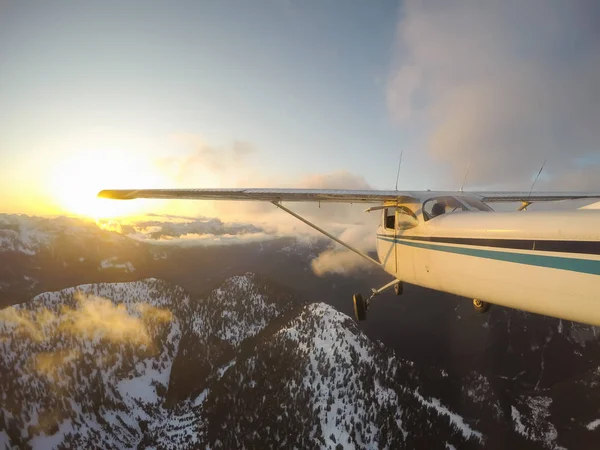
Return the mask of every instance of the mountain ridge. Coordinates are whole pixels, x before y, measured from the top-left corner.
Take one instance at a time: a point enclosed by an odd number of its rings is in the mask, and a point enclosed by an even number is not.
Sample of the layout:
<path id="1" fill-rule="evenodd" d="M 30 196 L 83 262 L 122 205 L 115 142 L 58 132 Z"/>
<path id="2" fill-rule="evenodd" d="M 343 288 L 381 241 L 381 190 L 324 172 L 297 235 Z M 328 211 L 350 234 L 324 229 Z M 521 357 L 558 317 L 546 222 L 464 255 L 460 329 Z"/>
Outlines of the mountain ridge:
<path id="1" fill-rule="evenodd" d="M 468 300 L 407 285 L 403 296 L 381 295 L 370 312 L 369 320 L 358 327 L 374 340 L 381 340 L 396 353 L 399 361 L 410 362 L 418 373 L 418 392 L 429 405 L 436 399 L 449 410 L 469 419 L 473 429 L 488 437 L 486 446 L 514 446 L 513 439 L 523 448 L 592 448 L 600 428 L 594 425 L 600 416 L 597 374 L 600 358 L 598 330 L 593 327 L 496 307 L 486 315 L 474 314 Z M 369 287 L 388 280 L 376 272 L 357 273 L 351 277 L 332 275 L 317 277 L 310 269 L 310 262 L 323 247 L 321 241 L 305 243 L 292 238 L 223 247 L 199 247 L 155 246 L 118 235 L 112 244 L 103 237 L 105 232 L 91 224 L 89 238 L 70 240 L 63 236 L 56 251 L 45 245 L 34 255 L 0 249 L 0 301 L 17 292 L 27 306 L 27 292 L 52 291 L 77 285 L 102 282 L 139 282 L 151 278 L 170 286 L 182 285 L 190 297 L 206 300 L 231 277 L 242 276 L 250 269 L 259 274 L 266 286 L 273 286 L 273 297 L 276 301 L 294 297 L 296 302 L 287 313 L 264 317 L 267 326 L 235 346 L 226 339 L 224 324 L 237 320 L 235 314 L 210 319 L 220 329 L 207 330 L 203 338 L 214 336 L 208 349 L 199 350 L 191 344 L 197 337 L 182 325 L 181 334 L 189 353 L 175 353 L 172 359 L 176 367 L 164 385 L 157 381 L 150 391 L 160 391 L 159 397 L 167 407 L 182 410 L 182 402 L 207 393 L 206 386 L 236 367 L 228 365 L 238 352 L 251 352 L 269 339 L 308 302 L 323 300 L 348 315 L 352 314 L 350 300 L 352 292 L 367 292 Z M 76 355 L 58 349 L 58 355 L 43 355 L 39 360 L 42 368 L 61 360 L 77 361 Z M 28 218 L 41 231 L 55 222 Z M 127 314 L 147 316 L 158 313 L 152 308 Z M 182 307 L 176 319 L 182 323 L 191 315 Z M 551 423 L 556 430 L 556 440 L 539 419 Z M 73 321 L 75 303 L 71 301 L 66 318 Z M 211 312 L 222 311 L 215 296 Z M 108 308 L 108 312 L 121 319 L 118 308 Z M 70 219 L 65 222 L 57 221 L 56 226 L 71 225 Z M 106 259 L 114 267 L 101 268 Z M 133 342 L 139 342 L 139 335 L 132 335 Z M 7 225 L 0 220 L 0 231 Z M 254 294 L 248 292 L 248 304 Z M 135 271 L 126 269 L 129 262 Z M 11 334 L 3 339 L 16 339 Z M 109 386 L 105 391 L 114 396 Z M 201 362 L 190 363 L 195 358 Z"/>
<path id="2" fill-rule="evenodd" d="M 407 383 L 414 375 L 410 364 L 402 364 L 380 344 L 372 343 L 350 318 L 321 303 L 306 304 L 252 273 L 228 279 L 205 299 L 195 299 L 178 287 L 154 278 L 137 282 L 89 284 L 37 296 L 30 302 L 12 308 L 13 316 L 3 310 L 1 329 L 3 350 L 2 379 L 12 379 L 11 385 L 3 385 L 1 420 L 13 445 L 40 448 L 59 444 L 110 448 L 152 445 L 162 448 L 192 448 L 266 445 L 272 447 L 290 444 L 310 448 L 332 448 L 341 445 L 359 448 L 395 448 L 407 445 L 409 436 L 418 441 L 426 438 L 421 426 L 400 409 L 397 381 L 400 372 Z M 452 416 L 417 393 L 407 387 L 400 395 L 413 398 L 423 411 L 459 443 L 481 435 L 457 432 L 451 424 Z M 212 361 L 205 379 L 194 376 L 189 387 L 172 381 L 177 371 L 198 373 L 198 362 Z M 238 438 L 223 431 L 223 422 L 246 423 Z M 188 357 L 202 344 L 209 350 L 195 362 Z M 186 332 L 195 336 L 196 348 L 185 343 Z M 180 354 L 187 363 L 179 367 L 174 363 Z M 266 436 L 262 430 L 266 423 L 273 428 Z M 98 313 L 110 314 L 111 321 L 102 320 Z M 262 393 L 263 404 L 256 404 L 257 393 Z M 6 339 L 19 334 L 20 340 Z"/>

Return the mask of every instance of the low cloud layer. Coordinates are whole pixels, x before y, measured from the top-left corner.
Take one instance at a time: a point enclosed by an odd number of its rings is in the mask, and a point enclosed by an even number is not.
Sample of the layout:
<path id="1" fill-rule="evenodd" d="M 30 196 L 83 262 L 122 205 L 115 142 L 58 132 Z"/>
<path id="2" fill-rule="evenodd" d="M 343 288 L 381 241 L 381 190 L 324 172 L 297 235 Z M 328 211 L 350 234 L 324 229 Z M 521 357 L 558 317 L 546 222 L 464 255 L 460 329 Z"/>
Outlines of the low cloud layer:
<path id="1" fill-rule="evenodd" d="M 219 218 L 212 218 L 210 219 L 199 219 L 182 222 L 148 221 L 137 222 L 133 227 L 134 231 L 142 234 L 146 236 L 150 239 L 166 239 L 179 238 L 191 235 L 202 236 L 206 235 L 215 236 L 230 236 L 263 233 L 263 229 L 252 224 L 238 223 L 223 223 Z"/>
<path id="2" fill-rule="evenodd" d="M 118 232 L 137 239 L 161 245 L 228 245 L 266 240 L 286 236 L 302 238 L 323 235 L 267 202 L 236 202 L 222 201 L 212 202 L 213 213 L 220 218 L 193 218 L 188 215 L 167 214 L 150 216 L 152 220 L 131 220 L 124 222 L 113 220 L 102 221 L 98 224 L 103 228 Z M 286 206 L 364 252 L 375 250 L 375 233 L 381 213 L 365 213 L 363 204 L 350 205 L 346 204 L 288 202 Z M 329 173 L 316 174 L 282 183 L 281 187 L 289 188 L 324 189 L 373 189 L 363 177 L 343 171 Z M 359 268 L 363 267 L 363 260 L 358 256 L 358 260 L 337 248 L 333 253 L 328 253 L 315 263 L 315 270 L 321 274 L 331 271 L 339 273 L 348 273 L 352 271 L 351 265 Z M 261 182 L 264 186 L 272 186 L 275 181 L 264 178 Z M 339 267 L 344 267 L 341 271 L 335 268 L 336 260 L 340 260 Z M 209 202 L 196 202 L 202 207 Z M 185 161 L 192 156 L 182 156 Z"/>
<path id="3" fill-rule="evenodd" d="M 115 304 L 109 299 L 93 295 L 89 295 L 79 292 L 74 295 L 76 307 L 63 306 L 58 313 L 46 308 L 31 310 L 20 307 L 11 307 L 0 310 L 0 320 L 4 332 L 8 332 L 40 342 L 48 340 L 60 335 L 67 335 L 74 338 L 99 339 L 115 342 L 126 342 L 136 345 L 147 345 L 152 342 L 147 328 L 149 321 L 161 323 L 169 323 L 172 318 L 170 311 L 154 307 L 144 303 L 137 303 L 129 309 L 123 304 Z"/>
<path id="4" fill-rule="evenodd" d="M 446 165 L 449 180 L 454 184 L 461 179 L 470 160 L 472 165 L 467 184 L 526 189 L 544 160 L 548 161 L 538 187 L 557 189 L 600 189 L 600 183 L 600 143 L 600 3 L 586 0 L 551 2 L 542 0 L 481 2 L 474 0 L 407 0 L 402 9 L 397 34 L 396 65 L 388 84 L 388 102 L 391 111 L 402 127 L 423 130 L 424 148 L 434 159 Z"/>
<path id="5" fill-rule="evenodd" d="M 351 275 L 361 271 L 370 269 L 373 265 L 358 255 L 348 250 L 328 250 L 318 255 L 318 257 L 311 261 L 311 267 L 314 273 L 319 276 L 323 276 L 329 274 Z"/>
<path id="6" fill-rule="evenodd" d="M 153 343 L 150 327 L 171 322 L 172 312 L 144 303 L 137 303 L 128 308 L 122 304 L 116 304 L 106 298 L 80 293 L 75 293 L 75 306 L 62 306 L 58 312 L 46 308 L 31 310 L 24 307 L 11 307 L 0 310 L 0 334 L 19 339 L 30 339 L 40 344 L 40 350 L 57 338 L 68 347 L 51 352 L 40 351 L 32 356 L 33 370 L 52 378 L 59 367 L 79 356 L 80 352 L 75 348 L 69 348 L 67 339 L 101 340 L 114 343 L 122 343 L 134 346 L 144 345 L 152 349 Z"/>
<path id="7" fill-rule="evenodd" d="M 133 238 L 156 244 L 189 246 L 196 245 L 226 245 L 259 241 L 285 236 L 302 238 L 322 235 L 316 231 L 267 202 L 217 201 L 186 202 L 182 201 L 164 201 L 166 214 L 149 215 L 149 219 L 122 221 L 110 220 L 99 223 L 102 228 L 118 232 Z M 255 167 L 255 148 L 248 143 L 235 141 L 221 147 L 206 143 L 201 136 L 184 134 L 173 137 L 182 145 L 183 153 L 156 162 L 177 187 L 257 187 L 320 189 L 373 189 L 363 177 L 344 171 L 314 174 L 292 179 L 281 174 L 265 174 Z M 354 246 L 364 251 L 372 251 L 375 247 L 375 232 L 380 214 L 366 214 L 364 205 L 288 202 L 286 206 Z M 350 273 L 352 266 L 360 267 L 362 263 L 338 250 L 323 255 L 314 265 L 321 274 L 335 266 L 334 260 L 339 260 L 344 273 Z"/>
<path id="8" fill-rule="evenodd" d="M 78 303 L 77 308 L 63 308 L 59 318 L 60 322 L 56 331 L 88 339 L 98 338 L 116 342 L 126 342 L 136 345 L 151 345 L 151 337 L 147 328 L 147 320 L 152 320 L 164 323 L 169 323 L 173 315 L 167 310 L 162 310 L 143 303 L 136 304 L 131 313 L 124 304 L 114 304 L 111 300 L 96 296 L 79 293 L 74 296 Z"/>

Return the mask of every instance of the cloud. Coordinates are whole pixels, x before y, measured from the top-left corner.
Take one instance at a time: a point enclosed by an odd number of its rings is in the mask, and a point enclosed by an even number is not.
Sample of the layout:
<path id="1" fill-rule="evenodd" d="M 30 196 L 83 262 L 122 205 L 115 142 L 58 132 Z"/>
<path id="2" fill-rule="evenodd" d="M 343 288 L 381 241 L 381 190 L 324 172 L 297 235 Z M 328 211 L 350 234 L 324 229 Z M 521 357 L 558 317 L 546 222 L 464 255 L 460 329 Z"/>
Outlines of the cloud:
<path id="1" fill-rule="evenodd" d="M 77 308 L 63 307 L 58 318 L 60 322 L 57 328 L 57 332 L 64 332 L 80 338 L 91 339 L 99 338 L 105 340 L 115 342 L 126 342 L 132 345 L 150 345 L 152 340 L 148 330 L 144 315 L 150 313 L 152 318 L 161 322 L 170 322 L 172 316 L 169 311 L 164 310 L 165 315 L 160 315 L 148 305 L 136 304 L 135 308 L 141 314 L 137 315 L 132 314 L 124 304 L 114 304 L 111 300 L 96 296 L 76 293 L 75 298 L 78 303 Z"/>
<path id="2" fill-rule="evenodd" d="M 467 183 L 473 185 L 497 185 L 510 188 L 528 188 L 542 161 L 549 159 L 545 172 L 549 181 L 542 185 L 550 189 L 577 188 L 600 188 L 600 176 L 584 185 L 564 175 L 577 170 L 576 160 L 600 153 L 600 32 L 597 26 L 600 20 L 600 6 L 594 1 L 550 2 L 542 0 L 481 2 L 474 0 L 407 0 L 401 10 L 394 67 L 389 79 L 387 92 L 390 111 L 403 127 L 423 130 L 424 148 L 434 159 L 446 165 L 449 179 L 454 183 L 461 178 L 470 160 L 472 164 Z"/>
<path id="3" fill-rule="evenodd" d="M 73 295 L 74 305 L 63 304 L 58 308 L 46 308 L 28 309 L 27 305 L 11 307 L 0 310 L 0 338 L 10 337 L 10 339 L 31 340 L 30 355 L 27 362 L 27 370 L 31 371 L 43 376 L 51 382 L 54 389 L 69 389 L 73 379 L 65 375 L 63 368 L 84 355 L 86 346 L 82 341 L 123 344 L 137 348 L 141 346 L 153 353 L 158 350 L 153 339 L 160 326 L 168 324 L 174 319 L 170 310 L 155 307 L 143 302 L 133 304 L 128 307 L 123 304 L 115 304 L 109 299 L 77 292 Z M 96 354 L 99 363 L 105 363 L 116 360 L 117 355 L 109 352 Z M 46 350 L 53 347 L 53 351 Z"/>
<path id="4" fill-rule="evenodd" d="M 247 167 L 250 162 L 250 156 L 257 151 L 249 142 L 235 140 L 226 145 L 217 145 L 208 143 L 198 135 L 190 134 L 178 134 L 173 136 L 174 142 L 185 150 L 181 155 L 163 158 L 157 161 L 157 165 L 180 183 L 196 187 L 209 175 L 208 181 L 231 181 L 233 176 L 242 168 Z M 214 185 L 205 187 L 216 187 Z"/>
<path id="5" fill-rule="evenodd" d="M 321 276 L 332 273 L 349 276 L 357 272 L 371 269 L 373 265 L 358 255 L 348 250 L 327 250 L 311 261 L 311 268 L 316 275 Z"/>
<path id="6" fill-rule="evenodd" d="M 186 214 L 163 214 L 160 220 L 130 222 L 126 228 L 123 224 L 107 223 L 103 227 L 124 232 L 130 236 L 156 243 L 170 245 L 223 245 L 250 242 L 284 236 L 306 237 L 321 236 L 319 232 L 300 222 L 268 202 L 253 202 L 207 201 L 191 206 L 204 216 L 215 216 L 219 219 L 200 218 L 190 219 L 190 204 L 186 203 Z M 252 156 L 256 151 L 253 145 L 239 141 L 220 147 L 208 144 L 198 136 L 181 134 L 176 138 L 192 151 L 160 161 L 161 167 L 176 168 L 176 185 L 181 188 L 189 181 L 195 181 L 189 186 L 200 187 L 256 187 L 322 189 L 372 189 L 363 177 L 344 171 L 314 174 L 295 178 L 286 177 L 280 174 L 266 174 L 252 167 Z M 354 246 L 366 251 L 374 250 L 375 244 L 375 233 L 379 214 L 365 214 L 363 204 L 351 205 L 345 204 L 288 202 L 286 206 Z M 336 251 L 336 258 L 342 258 L 346 274 L 352 259 Z M 198 173 L 207 173 L 213 184 L 198 183 Z M 328 254 L 316 263 L 317 267 L 333 259 L 333 254 Z"/>
<path id="7" fill-rule="evenodd" d="M 213 212 L 218 218 L 193 218 L 189 215 L 171 214 L 151 215 L 162 220 L 130 220 L 126 224 L 115 220 L 102 222 L 101 227 L 120 232 L 134 238 L 157 244 L 186 246 L 203 245 L 227 245 L 260 241 L 285 236 L 293 236 L 300 239 L 323 235 L 267 202 L 212 202 Z M 375 247 L 375 234 L 379 218 L 379 213 L 365 214 L 363 204 L 350 205 L 346 204 L 288 202 L 286 206 L 350 244 L 364 251 L 372 251 Z M 363 177 L 343 171 L 315 174 L 293 179 L 278 180 L 257 172 L 253 173 L 253 183 L 267 187 L 318 189 L 358 189 L 367 190 L 372 188 Z M 327 270 L 326 265 L 334 264 L 334 260 L 340 260 L 338 273 L 348 273 L 352 271 L 351 265 L 361 268 L 363 262 L 338 250 L 323 255 L 313 266 L 323 274 Z M 247 155 L 252 147 L 238 146 L 231 151 Z M 178 165 L 183 165 L 199 156 L 184 155 Z M 202 154 L 213 154 L 203 149 Z"/>
<path id="8" fill-rule="evenodd" d="M 173 319 L 170 311 L 154 307 L 144 303 L 137 303 L 128 308 L 123 304 L 115 304 L 109 299 L 78 292 L 74 294 L 75 306 L 62 305 L 58 313 L 47 308 L 32 310 L 21 307 L 11 307 L 0 310 L 0 330 L 5 333 L 23 338 L 28 338 L 38 342 L 45 342 L 56 337 L 66 336 L 78 339 L 101 340 L 127 343 L 135 346 L 152 344 L 152 338 L 148 328 L 149 324 L 163 324 L 168 323 Z"/>
<path id="9" fill-rule="evenodd" d="M 245 235 L 234 235 L 188 234 L 173 238 L 162 238 L 158 240 L 136 237 L 154 245 L 159 245 L 170 246 L 175 245 L 179 247 L 194 247 L 201 246 L 205 247 L 212 246 L 235 245 L 271 240 L 277 237 L 276 235 L 260 233 Z"/>
<path id="10" fill-rule="evenodd" d="M 173 317 L 172 312 L 168 310 L 163 308 L 159 308 L 149 304 L 143 303 L 136 304 L 136 309 L 140 312 L 141 316 L 144 321 L 146 325 L 150 322 L 157 323 L 170 323 Z"/>
<path id="11" fill-rule="evenodd" d="M 164 214 L 161 218 L 172 220 L 129 223 L 129 228 L 125 228 L 123 224 L 103 223 L 103 227 L 117 231 L 121 230 L 130 236 L 138 232 L 138 237 L 145 239 L 149 238 L 175 241 L 179 242 L 196 238 L 204 240 L 211 236 L 234 236 L 251 235 L 260 240 L 264 235 L 279 236 L 315 236 L 317 232 L 267 202 L 221 201 L 203 201 L 201 202 L 179 202 L 175 203 L 186 209 L 186 214 Z M 215 183 L 210 187 L 268 187 L 316 189 L 320 188 L 339 189 L 370 189 L 371 187 L 364 178 L 345 171 L 307 175 L 303 177 L 291 178 L 276 174 L 266 174 L 252 168 L 245 156 L 255 152 L 253 145 L 236 143 L 221 149 L 227 169 L 228 183 L 220 178 L 221 162 L 214 164 L 206 160 L 206 155 L 212 156 L 217 153 L 212 146 L 205 146 L 200 138 L 186 135 L 186 139 L 197 139 L 200 150 L 169 158 L 170 164 L 187 168 L 196 164 L 200 166 L 209 164 L 201 170 L 215 169 Z M 364 205 L 302 203 L 286 203 L 295 211 L 336 234 L 340 234 L 349 227 L 361 226 L 367 223 L 372 225 L 372 235 L 376 227 L 376 220 L 364 213 Z M 182 222 L 176 219 L 191 217 L 190 211 L 198 211 L 198 216 L 218 217 L 218 219 L 199 218 Z M 234 155 L 242 155 L 230 164 L 226 161 Z M 252 239 L 252 236 L 244 236 L 244 240 Z M 177 188 L 183 186 L 176 181 Z"/>
<path id="12" fill-rule="evenodd" d="M 361 204 L 352 205 L 331 203 L 314 203 L 288 202 L 286 206 L 302 216 L 346 242 L 364 251 L 375 250 L 375 234 L 380 215 L 376 213 L 364 213 L 365 206 Z M 262 229 L 274 236 L 294 236 L 299 237 L 318 236 L 323 237 L 320 233 L 266 202 L 257 204 L 238 202 L 233 203 L 223 202 L 218 205 L 219 213 L 232 220 L 236 218 L 245 222 L 259 224 Z M 344 171 L 322 174 L 315 174 L 289 181 L 283 187 L 314 189 L 372 189 L 364 178 Z M 312 265 L 313 270 L 318 274 L 333 272 L 346 275 L 353 273 L 353 269 L 364 269 L 363 259 L 351 253 L 347 255 L 340 247 L 335 251 L 322 253 Z M 273 186 L 266 181 L 264 186 Z"/>
<path id="13" fill-rule="evenodd" d="M 43 330 L 47 322 L 54 319 L 54 314 L 45 309 L 39 312 L 31 311 L 24 309 L 18 309 L 14 307 L 9 307 L 0 310 L 0 320 L 3 324 L 4 328 L 8 326 L 10 333 L 20 338 L 25 337 L 37 341 L 43 340 L 44 336 Z"/>
<path id="14" fill-rule="evenodd" d="M 68 387 L 69 377 L 65 378 L 61 368 L 82 355 L 78 341 L 83 340 L 109 342 L 129 345 L 137 347 L 142 346 L 153 352 L 157 350 L 153 338 L 157 326 L 171 323 L 173 316 L 169 310 L 155 307 L 146 303 L 135 303 L 128 308 L 123 304 L 116 304 L 106 298 L 77 292 L 74 294 L 75 306 L 62 305 L 57 311 L 46 308 L 28 309 L 23 306 L 11 307 L 0 310 L 0 337 L 8 336 L 19 339 L 29 339 L 37 344 L 32 347 L 32 353 L 29 362 L 29 369 L 43 376 L 64 388 Z M 116 357 L 112 355 L 98 355 L 99 360 Z M 53 351 L 44 351 L 50 347 L 58 347 Z"/>
<path id="15" fill-rule="evenodd" d="M 570 170 L 557 174 L 551 179 L 547 178 L 541 179 L 536 185 L 543 189 L 550 189 L 553 185 L 557 185 L 567 191 L 575 191 L 580 190 L 593 191 L 597 192 L 600 188 L 599 179 L 600 181 L 600 164 L 591 162 L 585 166 L 573 167 Z M 598 153 L 600 156 L 600 149 Z"/>
<path id="16" fill-rule="evenodd" d="M 255 234 L 264 232 L 261 228 L 251 224 L 241 223 L 223 223 L 219 218 L 204 218 L 183 222 L 155 221 L 144 221 L 135 223 L 133 227 L 135 231 L 144 235 L 151 239 L 175 238 L 193 235 L 202 237 L 206 235 L 215 236 L 219 236 L 226 235 L 231 236 L 236 235 Z"/>
<path id="17" fill-rule="evenodd" d="M 58 381 L 60 369 L 71 361 L 75 360 L 80 357 L 81 352 L 74 349 L 68 349 L 64 350 L 60 350 L 48 352 L 42 352 L 38 353 L 33 356 L 33 363 L 34 369 L 37 373 L 45 376 L 52 381 Z"/>
<path id="18" fill-rule="evenodd" d="M 187 216 L 151 214 L 147 216 L 161 220 L 148 220 L 144 217 L 103 220 L 98 220 L 98 225 L 101 229 L 114 231 L 137 240 L 153 244 L 187 246 L 232 245 L 232 244 L 262 241 L 279 237 L 274 230 L 267 231 L 257 225 L 240 222 L 224 222 L 218 218 L 209 218 L 205 217 L 195 218 Z"/>

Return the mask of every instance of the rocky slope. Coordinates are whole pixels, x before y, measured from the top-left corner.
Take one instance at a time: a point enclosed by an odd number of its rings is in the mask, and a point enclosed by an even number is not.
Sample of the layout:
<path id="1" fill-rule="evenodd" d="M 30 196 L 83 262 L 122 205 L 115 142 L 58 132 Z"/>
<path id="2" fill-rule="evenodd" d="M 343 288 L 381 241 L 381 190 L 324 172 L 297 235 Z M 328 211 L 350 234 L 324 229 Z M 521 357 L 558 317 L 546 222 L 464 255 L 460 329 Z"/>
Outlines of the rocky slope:
<path id="1" fill-rule="evenodd" d="M 304 304 L 289 292 L 251 273 L 231 278 L 204 298 L 193 298 L 178 287 L 153 279 L 127 283 L 93 284 L 40 295 L 27 303 L 3 310 L 0 323 L 1 377 L 0 442 L 8 446 L 42 448 L 61 446 L 96 448 L 130 448 L 140 445 L 161 448 L 290 448 L 412 448 L 434 443 L 479 448 L 486 439 L 472 420 L 460 416 L 426 393 L 412 364 L 398 360 L 390 351 L 368 339 L 348 317 L 321 303 Z"/>

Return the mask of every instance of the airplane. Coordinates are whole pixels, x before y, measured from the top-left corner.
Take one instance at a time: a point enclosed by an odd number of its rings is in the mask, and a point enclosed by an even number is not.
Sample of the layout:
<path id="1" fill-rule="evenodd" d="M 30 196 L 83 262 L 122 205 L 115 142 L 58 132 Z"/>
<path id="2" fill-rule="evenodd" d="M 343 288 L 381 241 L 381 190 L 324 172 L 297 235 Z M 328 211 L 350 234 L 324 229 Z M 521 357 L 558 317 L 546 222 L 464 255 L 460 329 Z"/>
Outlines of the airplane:
<path id="1" fill-rule="evenodd" d="M 390 274 L 394 280 L 379 289 L 373 289 L 368 299 L 357 293 L 353 297 L 356 320 L 365 320 L 373 299 L 383 292 L 393 288 L 396 295 L 402 295 L 404 282 L 473 299 L 475 311 L 485 312 L 494 304 L 592 325 L 600 326 L 600 210 L 526 211 L 529 205 L 536 202 L 600 198 L 600 193 L 560 193 L 429 191 L 337 190 L 325 189 L 234 189 L 171 189 L 103 190 L 97 196 L 112 199 L 169 199 L 266 201 L 296 218 Z M 378 260 L 348 244 L 288 208 L 283 202 L 325 202 L 374 204 L 366 212 L 380 211 L 381 217 L 375 236 Z M 495 202 L 520 202 L 520 207 L 514 211 L 496 212 L 487 204 Z"/>

